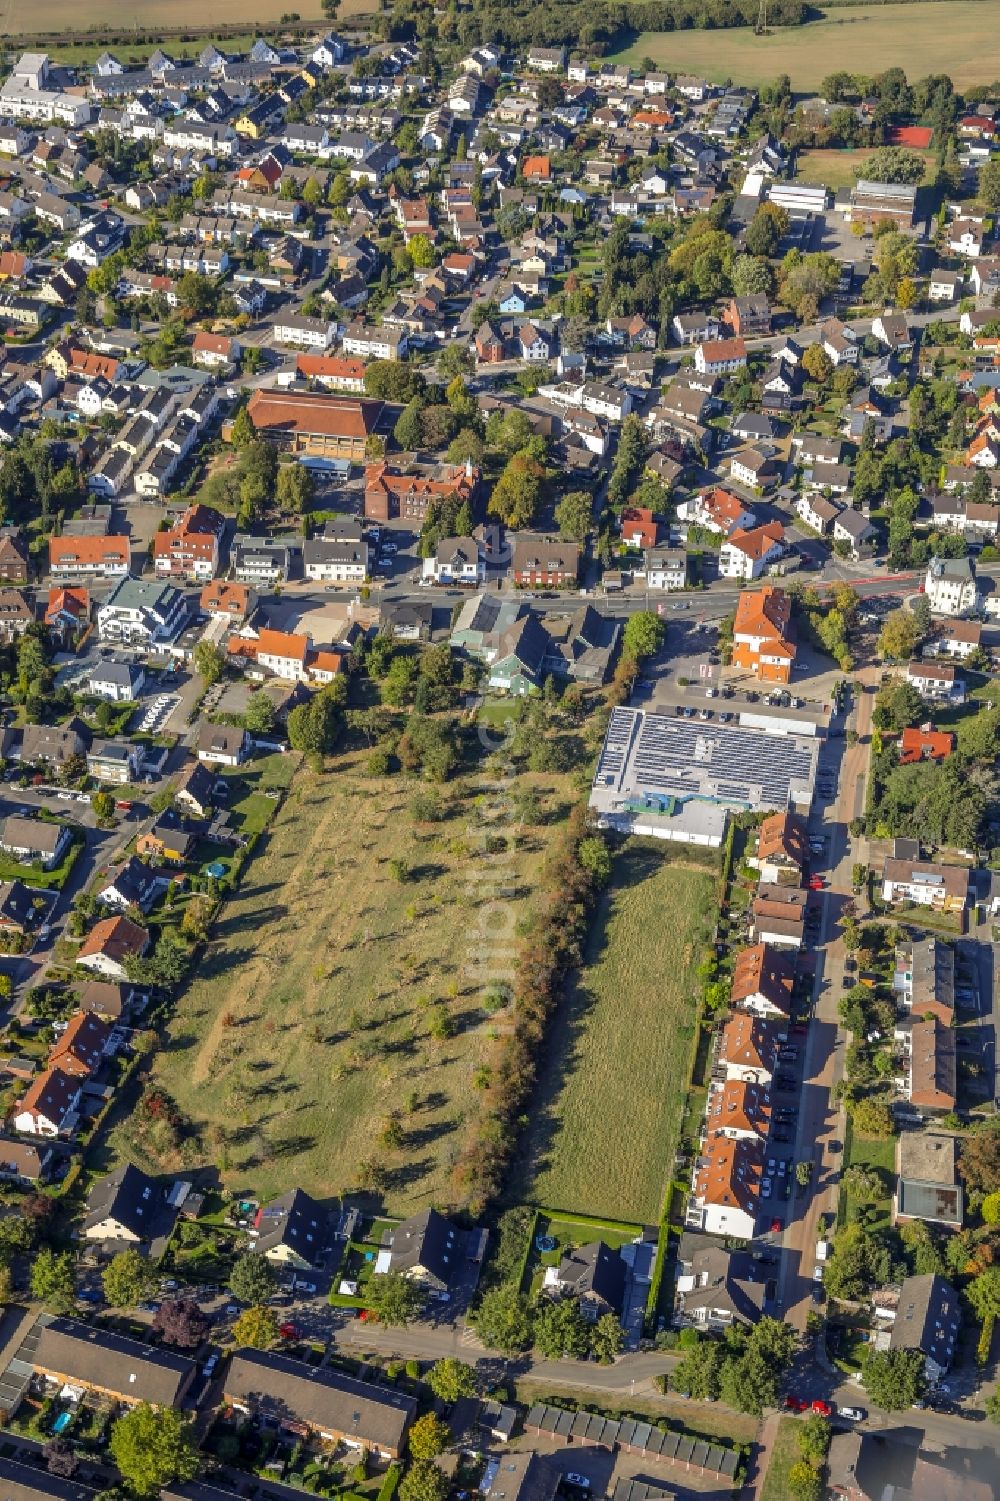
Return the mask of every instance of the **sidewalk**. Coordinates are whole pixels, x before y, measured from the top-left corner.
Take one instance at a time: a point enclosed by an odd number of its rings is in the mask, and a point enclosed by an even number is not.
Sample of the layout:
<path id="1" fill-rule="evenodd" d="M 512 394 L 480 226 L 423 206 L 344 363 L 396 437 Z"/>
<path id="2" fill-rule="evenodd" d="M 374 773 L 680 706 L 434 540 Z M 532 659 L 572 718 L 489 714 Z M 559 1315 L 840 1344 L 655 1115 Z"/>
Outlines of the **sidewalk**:
<path id="1" fill-rule="evenodd" d="M 759 1501 L 766 1478 L 768 1468 L 779 1428 L 780 1414 L 775 1411 L 767 1417 L 760 1430 L 756 1441 L 752 1447 L 748 1467 L 747 1478 L 741 1493 L 741 1501 Z"/>

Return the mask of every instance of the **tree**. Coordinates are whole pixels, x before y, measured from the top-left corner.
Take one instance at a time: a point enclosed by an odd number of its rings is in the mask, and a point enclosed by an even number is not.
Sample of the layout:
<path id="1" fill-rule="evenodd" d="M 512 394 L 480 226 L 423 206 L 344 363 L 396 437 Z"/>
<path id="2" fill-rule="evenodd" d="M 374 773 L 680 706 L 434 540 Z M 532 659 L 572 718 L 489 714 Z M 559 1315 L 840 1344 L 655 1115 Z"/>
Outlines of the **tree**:
<path id="1" fill-rule="evenodd" d="M 538 506 L 545 472 L 543 466 L 526 450 L 520 450 L 509 459 L 491 494 L 487 508 L 490 514 L 498 516 L 505 525 L 513 530 L 525 528 L 534 520 Z"/>
<path id="2" fill-rule="evenodd" d="M 919 629 L 913 616 L 906 608 L 900 608 L 890 612 L 886 618 L 878 639 L 878 649 L 883 658 L 897 661 L 908 660 L 912 655 L 919 641 Z"/>
<path id="3" fill-rule="evenodd" d="M 115 808 L 115 800 L 112 794 L 102 791 L 96 791 L 91 798 L 91 806 L 97 823 L 103 826 L 108 824 L 113 820 Z"/>
<path id="4" fill-rule="evenodd" d="M 157 1282 L 156 1273 L 142 1253 L 133 1248 L 128 1248 L 114 1256 L 102 1274 L 102 1283 L 107 1301 L 112 1307 L 132 1308 L 149 1297 Z"/>
<path id="5" fill-rule="evenodd" d="M 876 729 L 897 733 L 920 722 L 926 712 L 924 702 L 917 688 L 902 678 L 890 677 L 884 681 L 876 696 L 873 712 L 873 724 Z"/>
<path id="6" fill-rule="evenodd" d="M 419 268 L 430 268 L 436 263 L 436 253 L 433 245 L 426 235 L 419 232 L 410 238 L 407 246 L 413 265 Z"/>
<path id="7" fill-rule="evenodd" d="M 531 1316 L 527 1303 L 514 1284 L 508 1283 L 488 1290 L 483 1296 L 474 1317 L 475 1326 L 480 1337 L 488 1347 L 498 1349 L 507 1356 L 525 1350 L 531 1343 Z"/>
<path id="8" fill-rule="evenodd" d="M 372 1277 L 367 1292 L 369 1306 L 376 1314 L 380 1322 L 392 1327 L 406 1327 L 411 1319 L 419 1312 L 423 1302 L 423 1295 L 418 1285 L 402 1273 L 391 1271 Z"/>
<path id="9" fill-rule="evenodd" d="M 225 666 L 225 657 L 222 651 L 214 642 L 204 640 L 197 643 L 194 649 L 194 665 L 207 689 L 220 680 Z"/>
<path id="10" fill-rule="evenodd" d="M 279 1325 L 276 1313 L 267 1306 L 255 1305 L 244 1310 L 236 1320 L 233 1327 L 233 1337 L 237 1344 L 247 1346 L 254 1349 L 268 1349 L 276 1343 L 279 1335 Z"/>
<path id="11" fill-rule="evenodd" d="M 988 1195 L 1000 1193 L 1000 1128 L 991 1121 L 977 1127 L 963 1138 L 960 1150 L 959 1171 L 967 1190 L 977 1191 Z"/>
<path id="12" fill-rule="evenodd" d="M 162 1302 L 154 1317 L 153 1327 L 164 1342 L 182 1349 L 196 1349 L 207 1337 L 210 1327 L 210 1319 L 193 1299 L 181 1298 Z"/>
<path id="13" fill-rule="evenodd" d="M 865 160 L 857 170 L 858 179 L 887 184 L 920 184 L 924 175 L 924 159 L 917 153 L 903 148 L 890 146 L 881 148 Z"/>
<path id="14" fill-rule="evenodd" d="M 401 1501 L 445 1501 L 450 1491 L 450 1482 L 433 1460 L 423 1459 L 412 1462 L 398 1489 Z"/>
<path id="15" fill-rule="evenodd" d="M 322 765 L 322 757 L 333 750 L 342 731 L 344 719 L 341 704 L 344 689 L 331 684 L 317 692 L 308 703 L 298 705 L 288 714 L 287 727 L 289 742 L 293 749 L 303 752 L 316 764 Z"/>
<path id="16" fill-rule="evenodd" d="M 42 1451 L 48 1472 L 61 1478 L 70 1479 L 76 1473 L 79 1463 L 72 1444 L 65 1438 L 55 1436 L 44 1445 Z"/>
<path id="17" fill-rule="evenodd" d="M 314 489 L 312 478 L 308 470 L 297 462 L 280 466 L 278 470 L 276 488 L 276 496 L 279 506 L 283 509 L 299 514 L 306 512 L 310 507 L 313 499 Z"/>
<path id="18" fill-rule="evenodd" d="M 1000 1425 L 1000 1391 L 998 1389 L 985 1398 L 985 1408 L 988 1418 L 995 1424 Z"/>
<path id="19" fill-rule="evenodd" d="M 832 1433 L 829 1421 L 819 1414 L 812 1414 L 799 1425 L 797 1432 L 798 1445 L 804 1459 L 817 1467 L 823 1464 L 829 1449 Z"/>
<path id="20" fill-rule="evenodd" d="M 883 1096 L 867 1096 L 855 1102 L 850 1112 L 855 1130 L 865 1135 L 880 1139 L 886 1139 L 896 1134 L 896 1127 L 890 1104 Z"/>
<path id="21" fill-rule="evenodd" d="M 820 344 L 811 344 L 804 350 L 802 358 L 802 366 L 807 375 L 818 384 L 824 385 L 830 377 L 834 368 L 829 356 Z"/>
<path id="22" fill-rule="evenodd" d="M 636 413 L 628 413 L 622 424 L 608 488 L 609 503 L 614 507 L 623 505 L 633 489 L 641 473 L 647 449 L 648 436 L 641 418 Z"/>
<path id="23" fill-rule="evenodd" d="M 793 1464 L 789 1469 L 787 1480 L 790 1497 L 795 1501 L 822 1501 L 825 1489 L 821 1472 L 804 1458 Z"/>
<path id="24" fill-rule="evenodd" d="M 68 1312 L 73 1306 L 75 1294 L 75 1283 L 73 1258 L 70 1252 L 58 1253 L 44 1246 L 36 1255 L 32 1263 L 30 1275 L 30 1287 L 33 1298 L 62 1313 Z"/>
<path id="25" fill-rule="evenodd" d="M 435 1397 L 444 1402 L 451 1404 L 463 1397 L 470 1397 L 476 1394 L 477 1386 L 476 1374 L 472 1367 L 454 1357 L 444 1357 L 436 1362 L 431 1368 L 426 1377 L 427 1383 Z"/>
<path id="26" fill-rule="evenodd" d="M 230 440 L 234 448 L 243 449 L 256 441 L 256 431 L 246 407 L 242 407 L 235 416 L 231 431 Z"/>
<path id="27" fill-rule="evenodd" d="M 919 1398 L 925 1386 L 925 1366 L 923 1353 L 913 1348 L 871 1352 L 863 1364 L 864 1385 L 872 1402 L 886 1411 L 901 1411 L 909 1409 Z"/>
<path id="28" fill-rule="evenodd" d="M 609 1312 L 600 1316 L 594 1324 L 591 1337 L 591 1349 L 600 1364 L 612 1364 L 624 1347 L 624 1331 L 620 1321 L 615 1314 Z"/>
<path id="29" fill-rule="evenodd" d="M 174 1408 L 155 1408 L 144 1402 L 124 1414 L 111 1428 L 110 1451 L 124 1482 L 139 1496 L 150 1496 L 172 1481 L 192 1480 L 202 1466 L 195 1444 L 191 1424 Z"/>
<path id="30" fill-rule="evenodd" d="M 710 1340 L 703 1340 L 685 1353 L 670 1376 L 671 1389 L 688 1395 L 697 1400 L 718 1400 L 719 1386 L 722 1361 L 722 1346 Z"/>
<path id="31" fill-rule="evenodd" d="M 449 1424 L 432 1412 L 428 1412 L 414 1421 L 409 1431 L 408 1444 L 410 1454 L 416 1460 L 428 1460 L 433 1459 L 447 1448 L 450 1436 Z"/>
<path id="32" fill-rule="evenodd" d="M 265 1305 L 275 1291 L 275 1279 L 271 1264 L 258 1252 L 248 1251 L 239 1256 L 233 1266 L 228 1282 L 229 1289 L 240 1302 L 252 1306 Z"/>
<path id="33" fill-rule="evenodd" d="M 252 694 L 243 715 L 243 724 L 245 729 L 253 735 L 268 736 L 274 731 L 277 721 L 277 714 L 273 701 L 261 690 Z"/>
<path id="34" fill-rule="evenodd" d="M 572 1296 L 554 1300 L 543 1296 L 536 1305 L 533 1312 L 532 1327 L 534 1344 L 543 1356 L 553 1359 L 569 1356 L 580 1358 L 586 1355 L 589 1347 L 589 1330 L 582 1316 L 578 1300 Z"/>
<path id="35" fill-rule="evenodd" d="M 561 538 L 581 543 L 593 526 L 593 496 L 585 491 L 572 491 L 563 496 L 555 508 L 555 517 Z"/>
<path id="36" fill-rule="evenodd" d="M 980 1207 L 981 1215 L 985 1224 L 992 1225 L 1000 1224 L 1000 1193 L 994 1192 L 985 1196 Z"/>
<path id="37" fill-rule="evenodd" d="M 795 1171 L 796 1181 L 799 1186 L 804 1187 L 808 1186 L 812 1176 L 813 1164 L 809 1161 L 801 1161 L 796 1163 Z"/>
<path id="38" fill-rule="evenodd" d="M 978 187 L 978 198 L 988 207 L 995 210 L 1000 208 L 1000 157 L 993 156 L 979 168 Z"/>
<path id="39" fill-rule="evenodd" d="M 623 656 L 636 660 L 655 655 L 662 647 L 666 637 L 666 627 L 663 621 L 654 611 L 639 611 L 629 617 L 624 628 L 622 642 Z"/>
<path id="40" fill-rule="evenodd" d="M 611 876 L 611 856 L 603 837 L 597 834 L 582 839 L 577 849 L 577 859 L 581 867 L 590 874 L 596 886 L 600 888 L 607 885 Z"/>
<path id="41" fill-rule="evenodd" d="M 1000 1317 L 1000 1265 L 993 1264 L 987 1267 L 967 1285 L 966 1294 L 972 1307 L 981 1321 Z"/>
<path id="42" fill-rule="evenodd" d="M 881 1190 L 881 1180 L 877 1171 L 864 1163 L 852 1163 L 844 1172 L 842 1179 L 844 1188 L 856 1199 L 875 1199 Z"/>
<path id="43" fill-rule="evenodd" d="M 422 414 L 425 403 L 421 397 L 415 396 L 408 402 L 397 420 L 393 432 L 396 441 L 403 450 L 416 450 L 421 447 L 423 440 Z"/>

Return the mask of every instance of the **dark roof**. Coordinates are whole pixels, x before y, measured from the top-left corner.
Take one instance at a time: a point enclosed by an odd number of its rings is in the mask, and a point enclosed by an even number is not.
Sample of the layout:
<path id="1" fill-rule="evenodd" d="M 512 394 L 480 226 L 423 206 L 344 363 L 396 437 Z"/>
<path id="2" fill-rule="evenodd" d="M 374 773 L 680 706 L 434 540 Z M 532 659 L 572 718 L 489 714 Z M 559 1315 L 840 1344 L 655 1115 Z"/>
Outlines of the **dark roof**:
<path id="1" fill-rule="evenodd" d="M 425 1269 L 435 1281 L 447 1288 L 454 1279 L 455 1273 L 464 1254 L 465 1235 L 434 1209 L 428 1209 L 398 1226 L 393 1233 L 391 1267 L 393 1271 L 409 1271 L 419 1267 Z"/>
<path id="2" fill-rule="evenodd" d="M 518 1452 L 505 1452 L 499 1461 L 496 1471 L 486 1492 L 487 1501 L 553 1501 L 560 1478 L 559 1470 L 545 1458 L 530 1450 Z"/>
<path id="3" fill-rule="evenodd" d="M 590 1294 L 602 1300 L 616 1313 L 620 1312 L 623 1304 L 626 1272 L 619 1250 L 613 1250 L 600 1240 L 572 1250 L 564 1255 L 559 1266 L 560 1282 L 570 1287 L 578 1294 Z"/>
<path id="4" fill-rule="evenodd" d="M 0 1489 L 5 1501 L 90 1501 L 97 1494 L 96 1490 L 77 1481 L 61 1478 L 33 1465 L 22 1464 L 9 1458 L 0 1457 Z"/>
<path id="5" fill-rule="evenodd" d="M 265 1254 L 278 1246 L 287 1246 L 310 1264 L 315 1265 L 327 1242 L 329 1225 L 326 1213 L 316 1201 L 297 1187 L 289 1191 L 259 1210 L 255 1223 L 259 1233 L 255 1248 L 260 1253 Z"/>
<path id="6" fill-rule="evenodd" d="M 331 1368 L 311 1367 L 281 1354 L 242 1348 L 234 1354 L 224 1384 L 226 1396 L 261 1411 L 292 1417 L 316 1431 L 341 1435 L 371 1446 L 395 1452 L 401 1450 L 406 1430 L 417 1409 L 417 1399 L 353 1378 Z"/>
<path id="7" fill-rule="evenodd" d="M 133 1339 L 68 1318 L 56 1318 L 42 1326 L 33 1362 L 36 1369 L 54 1373 L 80 1384 L 119 1394 L 131 1402 L 147 1401 L 156 1405 L 178 1407 L 196 1364 L 187 1357 L 165 1349 L 152 1347 Z"/>
<path id="8" fill-rule="evenodd" d="M 150 1239 L 164 1202 L 163 1191 L 153 1179 L 131 1164 L 127 1164 L 95 1183 L 88 1197 L 87 1214 L 83 1226 L 85 1232 L 91 1227 L 112 1218 L 133 1234 L 144 1240 Z"/>
<path id="9" fill-rule="evenodd" d="M 961 1320 L 957 1293 L 947 1280 L 935 1273 L 907 1277 L 902 1285 L 890 1342 L 890 1349 L 917 1349 L 943 1367 L 950 1364 Z"/>

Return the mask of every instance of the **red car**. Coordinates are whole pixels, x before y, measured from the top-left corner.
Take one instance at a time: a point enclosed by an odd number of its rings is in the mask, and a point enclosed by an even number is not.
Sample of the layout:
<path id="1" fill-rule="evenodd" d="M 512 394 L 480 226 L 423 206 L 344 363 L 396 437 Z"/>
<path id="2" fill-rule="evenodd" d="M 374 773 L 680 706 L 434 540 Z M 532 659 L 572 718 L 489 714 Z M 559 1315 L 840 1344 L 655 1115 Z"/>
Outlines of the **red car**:
<path id="1" fill-rule="evenodd" d="M 787 1410 L 799 1413 L 804 1412 L 808 1410 L 809 1404 L 804 1400 L 789 1393 L 785 1398 L 784 1405 Z"/>
<path id="2" fill-rule="evenodd" d="M 834 1410 L 831 1404 L 818 1398 L 811 1403 L 811 1409 L 812 1413 L 828 1418 L 832 1416 Z"/>
<path id="3" fill-rule="evenodd" d="M 290 1322 L 287 1322 L 280 1325 L 279 1332 L 282 1338 L 289 1339 L 296 1339 L 299 1332 L 296 1325 Z"/>
<path id="4" fill-rule="evenodd" d="M 823 889 L 824 883 L 823 878 L 817 875 L 814 875 L 809 878 L 808 885 L 809 889 L 816 891 Z"/>
<path id="5" fill-rule="evenodd" d="M 770 1231 L 773 1233 L 781 1233 L 783 1228 L 780 1218 L 775 1218 L 771 1220 Z"/>

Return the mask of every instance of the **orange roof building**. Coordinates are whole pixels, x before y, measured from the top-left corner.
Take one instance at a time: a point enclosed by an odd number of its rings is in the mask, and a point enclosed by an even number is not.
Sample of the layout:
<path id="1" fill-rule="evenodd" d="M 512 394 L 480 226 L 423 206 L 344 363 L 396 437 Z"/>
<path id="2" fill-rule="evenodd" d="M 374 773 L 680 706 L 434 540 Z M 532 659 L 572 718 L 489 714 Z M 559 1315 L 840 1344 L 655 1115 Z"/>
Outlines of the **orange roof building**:
<path id="1" fill-rule="evenodd" d="M 200 504 L 193 504 L 179 517 L 173 527 L 155 534 L 153 541 L 154 571 L 158 577 L 187 579 L 196 582 L 212 579 L 218 570 L 220 542 L 224 527 L 224 518 L 219 512 Z"/>
<path id="2" fill-rule="evenodd" d="M 117 578 L 127 576 L 130 565 L 130 545 L 128 536 L 115 535 L 95 536 L 82 535 L 53 537 L 49 539 L 49 572 L 54 580 L 71 580 L 78 577 Z"/>
<path id="3" fill-rule="evenodd" d="M 265 440 L 293 452 L 347 459 L 359 463 L 364 461 L 367 440 L 375 431 L 383 410 L 382 401 L 350 399 L 320 393 L 308 394 L 270 389 L 258 389 L 252 393 L 246 409 L 256 431 Z"/>
<path id="4" fill-rule="evenodd" d="M 474 498 L 481 472 L 473 466 L 439 466 L 433 471 L 402 472 L 393 469 L 384 461 L 366 466 L 364 512 L 366 518 L 385 521 L 399 517 L 423 522 L 431 502 L 449 496 L 470 501 Z"/>
<path id="5" fill-rule="evenodd" d="M 148 946 L 149 934 L 147 930 L 124 916 L 117 916 L 97 922 L 77 952 L 76 959 L 77 964 L 109 979 L 123 981 L 128 978 L 125 966 L 128 959 L 141 956 Z"/>
<path id="6" fill-rule="evenodd" d="M 526 181 L 549 181 L 551 173 L 550 158 L 546 155 L 534 155 L 525 157 L 522 168 L 522 175 Z"/>
<path id="7" fill-rule="evenodd" d="M 736 958 L 731 986 L 731 1000 L 733 1005 L 763 1017 L 786 1018 L 790 1015 L 794 982 L 794 962 L 786 955 L 766 943 L 758 943 L 743 950 Z"/>
<path id="8" fill-rule="evenodd" d="M 907 728 L 902 731 L 899 748 L 899 765 L 910 764 L 923 760 L 942 761 L 950 757 L 955 748 L 956 738 L 953 733 L 936 731 L 930 728 Z"/>
<path id="9" fill-rule="evenodd" d="M 364 392 L 365 361 L 360 358 L 322 354 L 298 354 L 296 362 L 296 373 L 301 378 L 314 380 L 331 390 L 345 391 L 360 394 Z"/>
<path id="10" fill-rule="evenodd" d="M 791 875 L 797 883 L 807 859 L 808 850 L 806 828 L 803 820 L 794 814 L 778 812 L 765 818 L 758 829 L 757 845 L 753 861 L 754 867 L 766 873 L 763 879 L 778 880 Z"/>
<path id="11" fill-rule="evenodd" d="M 78 586 L 65 586 L 50 588 L 44 619 L 44 623 L 50 628 L 65 631 L 72 631 L 86 624 L 90 616 L 90 593 L 88 589 Z"/>
<path id="12" fill-rule="evenodd" d="M 778 1045 L 776 1024 L 746 1012 L 735 1012 L 723 1029 L 718 1056 L 718 1061 L 729 1079 L 743 1079 L 755 1083 L 767 1082 L 774 1070 Z"/>
<path id="13" fill-rule="evenodd" d="M 692 1207 L 700 1210 L 702 1229 L 707 1233 L 750 1239 L 754 1234 L 763 1156 L 760 1145 L 755 1141 L 731 1138 L 720 1134 L 710 1137 L 704 1147 L 693 1176 Z"/>
<path id="14" fill-rule="evenodd" d="M 788 596 L 781 588 L 766 586 L 758 591 L 745 591 L 740 595 L 734 625 L 733 665 L 752 672 L 762 681 L 787 684 L 790 680 L 796 651 L 791 620 L 791 604 Z"/>
<path id="15" fill-rule="evenodd" d="M 96 1070 L 105 1056 L 112 1029 L 110 1024 L 89 1011 L 79 1011 L 71 1018 L 65 1030 L 53 1046 L 49 1058 L 50 1065 L 59 1067 L 73 1077 L 87 1078 Z"/>
<path id="16" fill-rule="evenodd" d="M 257 606 L 257 596 L 254 590 L 246 584 L 221 580 L 214 580 L 204 586 L 199 597 L 199 609 L 209 615 L 227 615 L 235 623 L 243 623 Z"/>
<path id="17" fill-rule="evenodd" d="M 645 549 L 656 547 L 659 533 L 659 527 L 650 508 L 642 507 L 627 507 L 622 511 L 621 522 L 621 532 L 623 540 L 628 544 Z"/>
<path id="18" fill-rule="evenodd" d="M 766 1141 L 770 1123 L 771 1111 L 766 1086 L 756 1084 L 743 1079 L 732 1079 L 713 1087 L 709 1097 L 706 1128 L 710 1136 L 721 1134 L 726 1137 Z"/>

